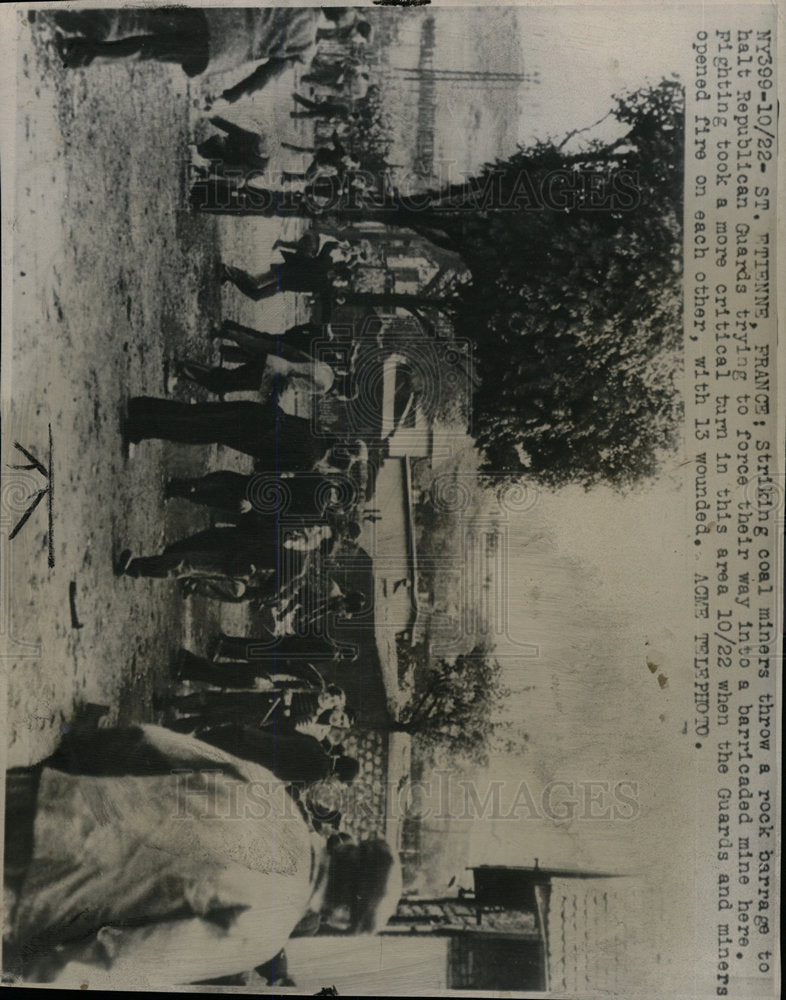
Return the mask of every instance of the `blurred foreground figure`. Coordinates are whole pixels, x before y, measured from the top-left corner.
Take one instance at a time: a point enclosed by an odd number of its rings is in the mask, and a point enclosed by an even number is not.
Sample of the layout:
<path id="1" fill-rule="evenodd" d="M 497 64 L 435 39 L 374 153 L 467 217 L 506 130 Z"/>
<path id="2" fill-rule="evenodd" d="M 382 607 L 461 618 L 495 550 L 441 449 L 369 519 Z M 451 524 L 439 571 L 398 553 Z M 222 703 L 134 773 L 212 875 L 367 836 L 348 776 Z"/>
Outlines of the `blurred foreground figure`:
<path id="1" fill-rule="evenodd" d="M 293 63 L 308 64 L 314 52 L 317 28 L 330 22 L 322 20 L 319 8 L 281 8 L 256 6 L 248 8 L 180 8 L 176 7 L 78 10 L 54 12 L 52 16 L 58 27 L 69 35 L 57 36 L 61 56 L 66 67 L 87 66 L 96 59 L 132 58 L 177 63 L 188 76 L 237 70 L 242 79 L 221 95 L 230 102 L 258 90 Z"/>
<path id="2" fill-rule="evenodd" d="M 68 987 L 114 988 L 171 986 L 242 973 L 278 955 L 291 933 L 318 933 L 324 926 L 351 933 L 371 933 L 393 913 L 401 888 L 400 868 L 384 840 L 356 844 L 319 838 L 298 805 L 271 772 L 197 740 L 156 726 L 146 725 L 121 729 L 72 730 L 52 756 L 34 767 L 9 769 L 6 776 L 4 889 L 6 909 L 3 969 L 30 982 L 49 982 Z"/>

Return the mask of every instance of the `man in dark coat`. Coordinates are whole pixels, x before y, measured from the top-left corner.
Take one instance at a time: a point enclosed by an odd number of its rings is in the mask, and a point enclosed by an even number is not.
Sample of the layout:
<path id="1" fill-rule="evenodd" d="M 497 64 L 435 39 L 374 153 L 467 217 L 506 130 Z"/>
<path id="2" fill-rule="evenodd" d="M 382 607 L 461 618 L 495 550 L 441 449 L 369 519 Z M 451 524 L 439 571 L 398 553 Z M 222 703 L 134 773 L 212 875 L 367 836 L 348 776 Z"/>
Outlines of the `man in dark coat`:
<path id="1" fill-rule="evenodd" d="M 269 637 L 259 638 L 244 636 L 232 636 L 221 633 L 215 644 L 213 655 L 226 657 L 240 661 L 262 661 L 268 664 L 280 661 L 285 663 L 311 661 L 315 663 L 340 662 L 347 664 L 356 662 L 358 653 L 357 648 L 350 645 L 340 645 L 328 635 L 313 632 L 308 634 L 296 635 L 286 635 L 273 639 Z"/>
<path id="2" fill-rule="evenodd" d="M 311 664 L 304 660 L 285 660 L 278 658 L 274 661 L 234 661 L 217 663 L 194 654 L 186 650 L 181 650 L 176 661 L 176 675 L 178 679 L 206 683 L 219 688 L 253 689 L 258 679 L 271 681 L 282 676 L 294 678 L 293 684 L 324 686 L 324 681 L 318 670 Z"/>
<path id="3" fill-rule="evenodd" d="M 358 772 L 353 758 L 343 757 L 333 760 L 314 737 L 294 731 L 283 732 L 246 726 L 241 724 L 230 723 L 199 731 L 199 737 L 202 741 L 219 748 L 243 760 L 248 760 L 271 771 L 279 780 L 305 786 L 327 778 L 337 770 L 341 780 L 348 784 Z"/>
<path id="4" fill-rule="evenodd" d="M 287 414 L 276 406 L 243 401 L 230 402 L 188 403 L 141 396 L 130 399 L 125 434 L 129 442 L 136 443 L 147 438 L 158 438 L 189 444 L 220 444 L 252 456 L 261 468 L 269 470 L 310 471 L 335 443 L 333 439 L 315 437 L 310 419 Z"/>
<path id="5" fill-rule="evenodd" d="M 58 27 L 73 35 L 56 37 L 61 57 L 67 67 L 87 66 L 95 59 L 133 58 L 179 64 L 188 76 L 237 70 L 247 75 L 221 94 L 229 102 L 258 90 L 296 62 L 307 64 L 315 53 L 316 35 L 321 15 L 318 7 L 267 7 L 259 6 L 246 8 L 209 7 L 203 8 L 176 7 L 105 9 L 56 12 L 53 17 Z M 249 73 L 254 62 L 259 64 Z"/>
<path id="6" fill-rule="evenodd" d="M 209 120 L 224 134 L 214 133 L 197 145 L 197 151 L 201 157 L 211 162 L 211 169 L 219 174 L 230 173 L 248 174 L 265 170 L 269 159 L 265 138 L 221 116 L 214 116 Z"/>
<path id="7" fill-rule="evenodd" d="M 358 102 L 350 98 L 329 96 L 319 101 L 314 101 L 293 92 L 293 100 L 306 110 L 289 112 L 292 119 L 307 118 L 322 118 L 327 120 L 336 119 L 342 121 L 351 121 L 357 114 Z"/>
<path id="8" fill-rule="evenodd" d="M 242 759 L 261 765 L 274 773 L 277 778 L 288 783 L 309 784 L 329 776 L 332 771 L 332 762 L 318 740 L 311 736 L 295 732 L 280 732 L 233 723 L 200 730 L 199 737 L 202 741 L 217 747 Z"/>
<path id="9" fill-rule="evenodd" d="M 269 473 L 244 474 L 221 469 L 196 478 L 173 478 L 167 483 L 165 494 L 167 498 L 182 498 L 192 503 L 211 507 L 223 519 L 237 525 L 267 522 L 281 526 L 299 526 L 318 523 L 357 502 L 358 498 L 357 488 L 349 476 L 336 473 L 328 476 L 317 473 L 297 473 L 292 475 Z"/>
<path id="10" fill-rule="evenodd" d="M 225 339 L 233 341 L 233 345 L 221 345 L 221 353 L 224 361 L 252 361 L 261 356 L 274 353 L 293 361 L 302 360 L 303 356 L 313 357 L 313 345 L 334 341 L 336 338 L 329 324 L 322 325 L 311 322 L 291 326 L 282 334 L 275 334 L 265 331 L 260 331 L 232 320 L 225 319 L 222 324 L 212 335 L 213 339 Z M 232 352 L 241 351 L 240 356 Z"/>
<path id="11" fill-rule="evenodd" d="M 325 295 L 335 291 L 340 292 L 349 288 L 351 271 L 346 265 L 333 262 L 328 254 L 310 257 L 284 252 L 284 261 L 259 275 L 253 275 L 237 267 L 224 265 L 221 276 L 222 283 L 231 282 L 245 295 L 255 302 L 282 292 L 300 292 L 319 295 Z"/>
<path id="12" fill-rule="evenodd" d="M 130 559 L 130 550 L 126 550 L 118 567 L 118 575 L 178 579 L 188 577 L 223 577 L 248 580 L 256 574 L 274 572 L 278 565 L 275 535 L 271 532 L 248 531 L 241 528 L 224 527 L 207 529 L 171 544 L 160 554 Z"/>

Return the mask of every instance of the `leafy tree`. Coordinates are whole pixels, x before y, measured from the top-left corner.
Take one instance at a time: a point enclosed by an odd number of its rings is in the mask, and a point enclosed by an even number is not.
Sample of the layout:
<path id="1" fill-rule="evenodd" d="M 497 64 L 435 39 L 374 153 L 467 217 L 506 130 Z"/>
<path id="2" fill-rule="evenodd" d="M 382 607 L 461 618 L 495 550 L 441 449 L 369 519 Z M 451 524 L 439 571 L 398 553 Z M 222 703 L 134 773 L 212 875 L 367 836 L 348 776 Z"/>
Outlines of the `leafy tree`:
<path id="1" fill-rule="evenodd" d="M 424 746 L 447 749 L 453 757 L 463 757 L 480 764 L 487 762 L 489 750 L 493 748 L 504 726 L 498 719 L 500 706 L 510 692 L 501 681 L 501 667 L 483 646 L 476 646 L 470 653 L 458 656 L 453 664 L 443 660 L 429 661 L 422 645 L 409 653 L 409 659 L 415 661 L 419 676 L 416 692 L 397 720 L 391 724 L 391 730 L 409 733 Z"/>
<path id="2" fill-rule="evenodd" d="M 389 117 L 384 108 L 381 91 L 376 87 L 370 89 L 365 99 L 358 107 L 355 118 L 351 120 L 347 144 L 360 163 L 362 169 L 372 173 L 384 173 L 388 168 L 393 141 L 393 128 Z"/>
<path id="3" fill-rule="evenodd" d="M 316 204 L 303 192 L 263 192 L 247 210 L 263 214 L 336 215 L 344 220 L 373 219 L 414 230 L 437 245 L 459 253 L 471 273 L 470 281 L 457 284 L 449 297 L 420 304 L 451 316 L 457 333 L 474 341 L 481 384 L 475 396 L 472 431 L 483 454 L 485 471 L 516 477 L 528 475 L 552 487 L 578 481 L 587 487 L 603 481 L 622 488 L 655 473 L 664 451 L 674 446 L 681 406 L 676 385 L 681 338 L 682 160 L 684 141 L 684 90 L 674 78 L 616 98 L 610 114 L 625 132 L 613 141 L 590 140 L 580 152 L 567 152 L 566 142 L 540 141 L 484 168 L 475 178 L 412 196 L 371 184 L 365 193 L 349 187 L 327 204 Z M 419 314 L 417 299 L 402 301 L 397 303 Z"/>
<path id="4" fill-rule="evenodd" d="M 681 410 L 676 381 L 679 376 L 681 334 L 682 91 L 674 83 L 618 101 L 616 118 L 632 127 L 624 138 L 605 146 L 594 144 L 580 159 L 569 157 L 578 169 L 589 167 L 609 187 L 624 177 L 635 177 L 639 201 L 634 210 L 594 211 L 580 202 L 564 211 L 488 215 L 487 240 L 496 252 L 468 260 L 474 278 L 457 311 L 457 330 L 467 336 L 482 323 L 483 337 L 477 337 L 476 359 L 483 382 L 474 399 L 474 432 L 488 471 L 528 474 L 553 487 L 577 480 L 587 486 L 603 481 L 622 487 L 656 473 L 662 452 L 674 445 Z M 560 148 L 543 144 L 537 149 L 520 152 L 523 169 L 533 176 L 559 160 Z M 494 296 L 478 296 L 483 288 L 494 289 Z"/>

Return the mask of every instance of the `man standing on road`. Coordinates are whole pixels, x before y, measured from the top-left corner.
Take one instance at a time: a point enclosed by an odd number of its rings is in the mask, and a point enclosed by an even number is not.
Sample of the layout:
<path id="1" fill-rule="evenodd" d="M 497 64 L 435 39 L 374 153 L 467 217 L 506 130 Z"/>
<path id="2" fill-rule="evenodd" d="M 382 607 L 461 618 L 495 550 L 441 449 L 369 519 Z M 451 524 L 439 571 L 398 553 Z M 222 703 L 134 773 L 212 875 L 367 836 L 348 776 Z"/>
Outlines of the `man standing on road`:
<path id="1" fill-rule="evenodd" d="M 222 283 L 231 282 L 245 295 L 256 302 L 283 292 L 299 292 L 324 295 L 333 292 L 341 293 L 349 289 L 352 272 L 347 265 L 333 262 L 328 255 L 320 257 L 306 257 L 285 253 L 284 263 L 274 265 L 270 270 L 258 275 L 253 275 L 235 266 L 223 265 L 221 276 Z"/>
<path id="2" fill-rule="evenodd" d="M 257 6 L 245 8 L 199 8 L 177 7 L 55 11 L 53 20 L 66 35 L 58 34 L 56 40 L 64 66 L 71 68 L 88 66 L 95 60 L 135 59 L 179 64 L 188 77 L 233 71 L 242 78 L 221 94 L 229 103 L 257 91 L 294 64 L 309 65 L 315 51 L 317 30 L 321 24 L 330 31 L 329 24 L 324 24 L 319 8 L 282 8 Z M 336 24 L 336 18 L 326 14 L 326 18 Z"/>
<path id="3" fill-rule="evenodd" d="M 244 401 L 226 402 L 191 403 L 143 396 L 130 399 L 125 432 L 126 439 L 133 444 L 150 437 L 190 444 L 220 444 L 252 456 L 261 468 L 268 471 L 311 471 L 335 443 L 335 439 L 316 437 L 312 432 L 312 422 L 307 418 L 287 414 L 276 406 Z"/>

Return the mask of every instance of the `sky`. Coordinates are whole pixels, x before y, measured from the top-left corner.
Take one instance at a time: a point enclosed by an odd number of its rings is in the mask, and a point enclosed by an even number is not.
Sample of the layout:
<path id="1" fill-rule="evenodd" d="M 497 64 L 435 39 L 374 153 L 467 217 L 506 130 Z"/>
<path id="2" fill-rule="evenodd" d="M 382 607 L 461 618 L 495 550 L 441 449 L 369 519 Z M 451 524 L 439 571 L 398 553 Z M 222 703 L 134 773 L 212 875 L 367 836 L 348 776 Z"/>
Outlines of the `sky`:
<path id="1" fill-rule="evenodd" d="M 570 131 L 590 125 L 607 113 L 613 95 L 639 86 L 649 78 L 653 82 L 676 71 L 686 80 L 691 54 L 690 47 L 684 43 L 689 34 L 683 27 L 696 21 L 695 11 L 686 10 L 685 5 L 663 3 L 644 12 L 637 3 L 593 6 L 592 13 L 572 5 L 520 10 L 522 46 L 526 62 L 539 70 L 541 82 L 533 106 L 527 103 L 521 114 L 522 138 L 562 137 Z M 550 40 L 559 38 L 557 46 Z"/>
<path id="2" fill-rule="evenodd" d="M 520 51 L 524 66 L 515 66 L 502 37 L 491 34 L 487 7 L 479 13 L 453 10 L 438 21 L 436 66 L 457 69 L 481 67 L 539 74 L 539 82 L 522 93 L 518 123 L 508 134 L 509 149 L 480 149 L 467 140 L 466 131 L 457 127 L 468 99 L 467 90 L 455 87 L 446 97 L 448 112 L 442 154 L 456 160 L 468 172 L 474 172 L 486 157 L 513 153 L 516 141 L 525 143 L 536 138 L 563 138 L 568 132 L 591 125 L 608 112 L 613 95 L 677 72 L 686 80 L 691 66 L 691 49 L 680 41 L 689 37 L 688 26 L 696 21 L 696 8 L 687 11 L 684 4 L 661 3 L 655 10 L 642 11 L 638 2 L 613 5 L 595 4 L 590 14 L 585 6 L 553 4 L 537 7 L 520 6 L 518 12 Z M 479 52 L 478 39 L 480 30 L 496 48 Z M 609 136 L 615 125 L 607 124 L 592 135 Z M 497 90 L 494 98 L 504 102 L 506 92 Z M 413 46 L 407 53 L 411 64 L 416 54 Z M 473 18 L 468 31 L 465 17 Z"/>

